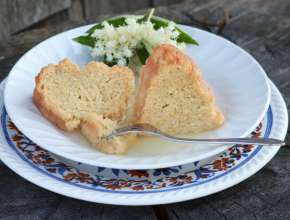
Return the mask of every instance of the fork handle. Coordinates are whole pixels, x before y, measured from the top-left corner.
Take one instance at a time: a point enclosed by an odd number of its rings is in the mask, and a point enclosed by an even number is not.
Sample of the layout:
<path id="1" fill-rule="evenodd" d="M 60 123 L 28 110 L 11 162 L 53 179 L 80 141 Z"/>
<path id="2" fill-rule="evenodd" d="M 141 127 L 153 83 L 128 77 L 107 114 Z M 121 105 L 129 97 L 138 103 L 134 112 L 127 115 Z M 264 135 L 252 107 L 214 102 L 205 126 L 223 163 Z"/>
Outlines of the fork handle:
<path id="1" fill-rule="evenodd" d="M 277 146 L 282 146 L 286 144 L 282 141 L 277 139 L 269 138 L 235 138 L 215 139 L 195 139 L 183 138 L 168 136 L 163 136 L 162 134 L 162 138 L 165 139 L 176 142 L 189 143 L 198 143 L 217 144 L 243 144 L 241 145 L 249 144 L 258 145 Z"/>
<path id="2" fill-rule="evenodd" d="M 120 136 L 125 135 L 131 133 L 139 133 L 146 134 L 152 136 L 156 136 L 165 140 L 167 140 L 180 143 L 196 143 L 217 144 L 244 144 L 242 145 L 249 144 L 258 145 L 277 146 L 281 146 L 285 145 L 285 142 L 281 140 L 277 139 L 269 138 L 233 138 L 213 139 L 195 139 L 176 137 L 160 132 L 144 130 L 140 132 L 140 130 L 121 130 L 120 128 L 119 132 L 113 133 L 111 137 L 114 136 Z"/>

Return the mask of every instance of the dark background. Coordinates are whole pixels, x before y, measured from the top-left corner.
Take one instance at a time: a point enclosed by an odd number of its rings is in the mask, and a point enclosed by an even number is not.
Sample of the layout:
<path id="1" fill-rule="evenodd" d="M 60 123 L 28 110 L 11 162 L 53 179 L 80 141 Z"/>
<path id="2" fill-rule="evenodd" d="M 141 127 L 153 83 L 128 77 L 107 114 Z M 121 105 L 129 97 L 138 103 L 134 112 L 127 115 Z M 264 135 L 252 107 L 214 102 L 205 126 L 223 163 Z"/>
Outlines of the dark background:
<path id="1" fill-rule="evenodd" d="M 142 9 L 150 7 L 157 7 L 156 14 L 171 19 L 178 23 L 194 26 L 225 37 L 251 53 L 263 67 L 272 81 L 276 84 L 284 97 L 289 111 L 290 103 L 290 0 L 187 0 L 181 1 L 171 0 L 48 0 L 0 0 L 0 80 L 5 78 L 14 64 L 27 50 L 48 37 L 65 30 L 88 23 L 92 23 L 117 14 L 127 12 L 142 13 Z M 288 135 L 286 139 L 287 146 L 283 147 L 273 159 L 259 172 L 238 185 L 218 193 L 199 199 L 168 205 L 137 207 L 115 206 L 90 203 L 65 197 L 40 188 L 24 180 L 15 174 L 2 164 L 0 164 L 0 219 L 113 219 L 158 219 L 183 220 L 196 219 L 200 220 L 233 219 L 259 219 L 263 220 L 274 219 L 290 220 L 290 140 Z"/>
<path id="2" fill-rule="evenodd" d="M 0 0 L 0 40 L 9 38 L 10 36 L 36 27 L 40 25 L 43 27 L 47 25 L 58 25 L 65 22 L 77 21 L 80 22 L 92 22 L 98 20 L 108 14 L 115 14 L 135 11 L 139 9 L 161 6 L 161 5 L 166 6 L 176 3 L 181 3 L 185 0 Z"/>

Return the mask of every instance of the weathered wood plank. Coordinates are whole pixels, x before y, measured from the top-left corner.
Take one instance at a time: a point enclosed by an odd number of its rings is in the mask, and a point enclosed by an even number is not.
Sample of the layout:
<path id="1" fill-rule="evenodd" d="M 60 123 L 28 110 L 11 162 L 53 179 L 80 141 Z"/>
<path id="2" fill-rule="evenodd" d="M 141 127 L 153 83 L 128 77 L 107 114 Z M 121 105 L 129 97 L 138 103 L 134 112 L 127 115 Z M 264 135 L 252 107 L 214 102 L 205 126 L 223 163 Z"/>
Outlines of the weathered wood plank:
<path id="1" fill-rule="evenodd" d="M 28 219 L 68 219 L 72 220 L 85 219 L 90 219 L 127 220 L 146 220 L 155 220 L 156 218 L 154 213 L 150 206 L 146 207 L 135 207 L 115 206 L 91 203 L 73 199 L 56 194 L 43 189 L 32 184 L 15 174 L 2 164 L 0 167 L 0 212 L 0 219 L 19 219 L 23 220 Z"/>
<path id="2" fill-rule="evenodd" d="M 200 199 L 166 206 L 166 211 L 169 219 L 175 220 L 202 219 L 208 220 L 213 219 L 219 220 L 220 219 L 261 219 L 265 220 L 272 219 L 289 219 L 290 215 L 290 211 L 288 208 L 290 204 L 290 198 L 289 200 L 290 190 L 289 184 L 290 178 L 289 172 L 290 170 L 290 163 L 289 159 L 290 155 L 290 149 L 286 147 L 280 150 L 280 151 L 271 162 L 254 176 L 234 187 L 219 193 Z"/>
<path id="3" fill-rule="evenodd" d="M 153 7 L 164 6 L 168 6 L 170 5 L 179 3 L 180 4 L 186 1 L 184 0 L 152 0 L 152 5 Z"/>
<path id="4" fill-rule="evenodd" d="M 82 0 L 71 0 L 71 6 L 69 10 L 69 19 L 74 21 L 78 21 L 85 20 L 85 15 L 84 4 Z"/>
<path id="5" fill-rule="evenodd" d="M 27 31 L 16 35 L 11 37 L 6 41 L 0 41 L 0 80 L 6 77 L 12 67 L 20 57 L 25 52 L 30 49 L 35 45 L 53 35 L 83 24 L 83 21 L 67 21 L 60 23 L 59 22 L 57 26 L 53 21 L 50 22 L 46 21 L 44 27 Z"/>
<path id="6" fill-rule="evenodd" d="M 135 1 L 129 0 L 124 0 L 120 1 L 112 0 L 102 0 L 96 1 L 88 0 L 84 0 L 85 14 L 87 20 L 90 21 L 94 21 L 99 20 L 99 16 L 106 14 L 118 14 L 135 11 L 136 10 L 144 8 L 147 8 L 151 6 L 151 2 L 148 0 L 133 0 Z"/>
<path id="7" fill-rule="evenodd" d="M 290 28 L 289 1 L 254 0 L 250 1 L 241 0 L 237 1 L 223 0 L 218 1 L 212 0 L 193 0 L 186 4 L 182 4 L 166 7 L 158 7 L 157 14 L 174 20 L 179 23 L 183 23 L 200 27 L 212 32 L 219 33 L 249 51 L 262 64 L 269 76 L 278 86 L 284 95 L 289 109 L 290 109 L 290 80 L 289 76 L 290 68 Z M 154 210 L 158 219 L 177 219 L 182 220 L 195 219 L 289 219 L 290 193 L 289 180 L 290 164 L 290 148 L 288 146 L 281 149 L 277 156 L 263 169 L 257 174 L 246 181 L 230 189 L 205 198 L 166 206 L 156 206 Z M 0 205 L 0 218 L 2 211 L 8 210 L 5 217 L 19 218 L 22 206 L 26 210 L 32 209 L 31 214 L 27 211 L 23 212 L 25 219 L 37 216 L 56 219 L 64 217 L 69 218 L 75 214 L 76 218 L 96 216 L 113 219 L 117 216 L 129 215 L 137 219 L 142 219 L 147 215 L 149 219 L 154 217 L 151 209 L 118 208 L 111 206 L 102 206 L 77 201 L 59 196 L 40 189 L 13 175 L 8 170 L 0 168 L 0 178 L 2 174 L 8 179 L 2 183 L 6 185 L 1 192 L 2 186 L 0 182 L 0 195 L 4 192 L 12 193 L 12 198 L 0 197 L 0 204 L 6 204 L 2 209 Z M 21 54 L 38 42 L 50 35 L 71 26 L 62 25 L 55 30 L 51 27 L 30 31 L 14 37 L 8 41 L 0 42 L 0 79 L 5 76 Z M 221 26 L 225 19 L 224 11 L 229 11 L 230 18 L 225 26 Z M 140 212 L 139 216 L 132 216 L 132 212 Z M 16 189 L 15 193 L 8 191 L 12 189 Z M 81 210 L 82 216 L 76 210 Z M 290 144 L 289 137 L 286 142 Z M 41 191 L 33 193 L 36 189 Z M 31 198 L 28 193 L 32 191 Z M 57 214 L 49 215 L 48 212 Z M 46 201 L 48 209 L 45 208 Z M 14 201 L 18 201 L 16 206 Z"/>
<path id="8" fill-rule="evenodd" d="M 267 13 L 271 16 L 284 16 L 289 17 L 290 5 L 290 1 L 284 0 L 278 0 L 274 1 L 270 0 L 239 0 L 235 1 L 229 0 L 218 0 L 220 1 L 212 0 L 187 0 L 185 4 L 178 4 L 178 10 L 183 13 L 190 11 L 194 11 L 196 12 L 204 10 L 213 10 L 216 8 L 221 7 L 225 9 L 229 10 L 234 14 L 241 14 L 248 11 L 251 11 L 259 13 Z"/>
<path id="9" fill-rule="evenodd" d="M 68 0 L 57 1 L 49 0 L 4 0 L 0 2 L 0 40 L 9 37 L 13 33 L 17 32 L 55 13 L 65 9 L 69 7 L 71 2 Z"/>

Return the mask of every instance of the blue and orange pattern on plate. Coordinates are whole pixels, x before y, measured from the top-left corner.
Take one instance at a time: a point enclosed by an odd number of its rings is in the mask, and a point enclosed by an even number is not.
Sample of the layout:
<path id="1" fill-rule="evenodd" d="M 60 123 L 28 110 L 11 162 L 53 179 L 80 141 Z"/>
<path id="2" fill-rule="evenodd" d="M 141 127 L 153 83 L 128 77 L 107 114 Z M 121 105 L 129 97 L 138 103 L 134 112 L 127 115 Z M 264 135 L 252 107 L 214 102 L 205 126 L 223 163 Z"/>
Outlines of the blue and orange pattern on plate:
<path id="1" fill-rule="evenodd" d="M 160 169 L 142 170 L 122 170 L 99 167 L 93 167 L 94 172 L 89 172 L 81 168 L 83 164 L 72 162 L 74 165 L 68 163 L 37 145 L 20 132 L 10 119 L 5 109 L 3 109 L 1 119 L 2 129 L 8 144 L 20 157 L 34 168 L 50 177 L 69 184 L 88 189 L 114 193 L 152 193 L 173 190 L 177 190 L 182 188 L 191 187 L 205 183 L 226 175 L 231 172 L 242 166 L 254 157 L 260 150 L 262 146 L 246 145 L 236 145 L 231 147 L 226 151 L 205 164 L 199 161 L 189 164 L 179 166 Z M 259 137 L 263 136 L 268 137 L 271 131 L 273 118 L 270 106 L 266 117 L 251 134 L 251 136 Z"/>

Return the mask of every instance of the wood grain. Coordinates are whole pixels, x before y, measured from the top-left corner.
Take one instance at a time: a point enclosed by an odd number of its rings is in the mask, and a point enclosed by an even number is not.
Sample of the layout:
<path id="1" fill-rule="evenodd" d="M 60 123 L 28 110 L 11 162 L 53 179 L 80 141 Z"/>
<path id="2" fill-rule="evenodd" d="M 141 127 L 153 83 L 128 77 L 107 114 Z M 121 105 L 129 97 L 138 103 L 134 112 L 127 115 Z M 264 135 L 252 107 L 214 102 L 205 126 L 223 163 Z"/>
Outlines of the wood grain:
<path id="1" fill-rule="evenodd" d="M 39 187 L 34 186 L 12 172 L 2 164 L 0 167 L 0 174 L 1 178 L 0 185 L 0 219 L 59 219 L 79 220 L 80 219 L 94 219 L 98 220 L 102 219 L 115 220 L 135 220 L 139 219 L 146 220 L 155 220 L 156 218 L 153 211 L 150 207 L 134 207 L 116 206 L 97 204 L 77 200 L 66 197 L 50 192 Z"/>
<path id="2" fill-rule="evenodd" d="M 152 4 L 154 7 L 163 6 L 168 6 L 174 4 L 178 4 L 176 3 L 180 4 L 186 1 L 184 0 L 152 0 Z"/>
<path id="3" fill-rule="evenodd" d="M 290 139 L 288 134 L 286 142 L 287 146 L 282 148 L 270 163 L 255 175 L 243 182 L 229 189 L 204 198 L 175 204 L 149 207 L 122 207 L 88 203 L 64 197 L 39 188 L 15 175 L 6 167 L 0 164 L 0 218 L 7 219 L 140 219 L 164 219 L 174 220 L 203 219 L 208 220 L 215 219 L 260 219 L 264 220 L 277 219 L 290 219 Z M 211 32 L 216 33 L 232 41 L 251 53 L 261 64 L 266 71 L 270 79 L 274 81 L 281 91 L 290 110 L 290 104 L 290 1 L 282 0 L 275 1 L 265 0 L 253 0 L 249 1 L 243 0 L 232 1 L 228 0 L 191 0 L 186 3 L 158 7 L 156 11 L 158 15 L 164 16 L 177 22 L 199 27 Z M 50 18 L 44 23 L 14 36 L 5 41 L 0 41 L 0 79 L 4 78 L 21 55 L 35 44 L 56 33 L 84 23 L 83 15 L 74 19 L 60 22 L 57 26 Z M 111 17 L 112 13 L 104 16 Z"/>
<path id="4" fill-rule="evenodd" d="M 71 2 L 70 0 L 55 1 L 53 0 L 2 0 L 0 3 L 0 39 L 8 38 L 12 34 L 18 32 L 27 27 L 49 16 L 65 9 L 69 7 Z"/>
<path id="5" fill-rule="evenodd" d="M 136 11 L 136 10 L 150 7 L 151 5 L 149 0 L 133 0 L 135 1 L 129 0 L 120 0 L 122 1 L 114 0 L 102 0 L 96 1 L 88 0 L 84 0 L 85 16 L 87 21 L 94 21 L 98 20 L 99 16 L 101 16 L 105 14 L 120 14 L 128 12 Z"/>

